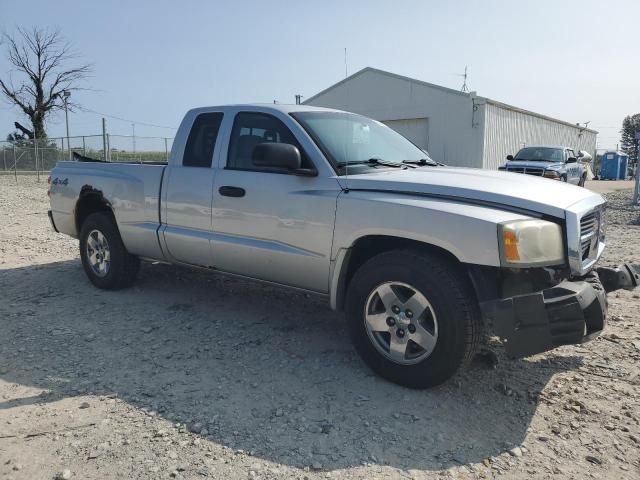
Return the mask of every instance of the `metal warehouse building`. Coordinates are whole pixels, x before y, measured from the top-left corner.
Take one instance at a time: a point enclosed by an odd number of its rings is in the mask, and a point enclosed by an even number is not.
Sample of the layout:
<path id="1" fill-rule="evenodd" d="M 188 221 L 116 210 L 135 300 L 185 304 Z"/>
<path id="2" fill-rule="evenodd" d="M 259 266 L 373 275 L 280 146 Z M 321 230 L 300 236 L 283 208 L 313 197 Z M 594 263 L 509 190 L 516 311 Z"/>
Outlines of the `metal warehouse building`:
<path id="1" fill-rule="evenodd" d="M 365 68 L 306 100 L 304 104 L 340 109 L 361 114 L 383 122 L 429 152 L 433 159 L 449 165 L 477 167 L 494 169 L 503 164 L 508 154 L 514 154 L 525 145 L 561 145 L 587 151 L 595 157 L 597 132 L 569 123 L 479 96 L 474 92 L 466 93 L 447 88 L 373 68 Z"/>

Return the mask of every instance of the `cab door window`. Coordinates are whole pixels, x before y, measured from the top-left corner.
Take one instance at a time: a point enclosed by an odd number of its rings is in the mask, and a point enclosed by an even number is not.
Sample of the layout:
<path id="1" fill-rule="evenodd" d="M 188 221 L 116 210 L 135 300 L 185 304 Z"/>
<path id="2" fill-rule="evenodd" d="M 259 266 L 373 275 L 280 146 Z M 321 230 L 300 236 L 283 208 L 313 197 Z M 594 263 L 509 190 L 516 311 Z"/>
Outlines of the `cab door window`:
<path id="1" fill-rule="evenodd" d="M 268 114 L 253 112 L 239 112 L 235 118 L 230 140 L 226 168 L 228 169 L 285 173 L 282 169 L 271 167 L 257 166 L 253 164 L 252 154 L 254 149 L 258 144 L 267 142 L 276 143 L 286 143 L 296 146 L 301 152 L 303 169 L 313 167 L 298 142 L 288 127 L 280 120 Z"/>
<path id="2" fill-rule="evenodd" d="M 575 158 L 575 154 L 573 150 L 569 149 L 566 150 L 567 160 L 569 159 L 567 158 Z"/>

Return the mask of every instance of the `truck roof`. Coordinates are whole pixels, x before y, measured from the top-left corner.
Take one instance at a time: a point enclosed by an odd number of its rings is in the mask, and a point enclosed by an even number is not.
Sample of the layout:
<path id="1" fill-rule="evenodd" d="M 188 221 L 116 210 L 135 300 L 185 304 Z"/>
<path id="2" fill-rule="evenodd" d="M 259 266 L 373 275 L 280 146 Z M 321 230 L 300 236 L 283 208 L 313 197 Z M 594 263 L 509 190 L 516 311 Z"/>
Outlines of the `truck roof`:
<path id="1" fill-rule="evenodd" d="M 564 146 L 558 145 L 525 145 L 525 146 L 521 148 L 546 148 L 567 149 L 573 149 L 573 147 Z"/>
<path id="2" fill-rule="evenodd" d="M 194 111 L 198 112 L 215 111 L 222 111 L 228 109 L 248 108 L 252 110 L 257 109 L 264 111 L 276 111 L 285 113 L 309 111 L 343 112 L 344 111 L 333 109 L 306 105 L 294 104 L 282 104 L 260 103 L 249 103 L 245 104 L 233 104 L 193 108 L 189 110 L 190 112 Z"/>

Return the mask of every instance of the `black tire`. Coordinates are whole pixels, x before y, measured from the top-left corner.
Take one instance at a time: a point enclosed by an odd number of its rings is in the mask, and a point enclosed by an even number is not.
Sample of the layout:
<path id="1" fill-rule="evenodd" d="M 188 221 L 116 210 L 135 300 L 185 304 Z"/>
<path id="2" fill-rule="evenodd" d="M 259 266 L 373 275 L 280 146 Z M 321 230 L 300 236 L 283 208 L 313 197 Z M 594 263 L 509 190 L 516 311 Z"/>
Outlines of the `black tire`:
<path id="1" fill-rule="evenodd" d="M 565 175 L 561 175 L 560 180 L 562 182 L 566 183 L 567 181 L 567 176 Z"/>
<path id="2" fill-rule="evenodd" d="M 350 334 L 357 352 L 372 370 L 387 380 L 407 387 L 421 389 L 436 386 L 453 376 L 459 368 L 469 362 L 477 351 L 482 336 L 482 323 L 476 298 L 469 280 L 460 266 L 449 260 L 436 254 L 407 250 L 397 250 L 383 253 L 370 259 L 358 269 L 348 287 L 346 303 L 346 312 Z M 378 286 L 390 281 L 409 284 L 422 294 L 432 306 L 438 323 L 438 335 L 434 349 L 425 359 L 410 365 L 399 364 L 384 356 L 375 346 L 367 330 L 365 319 L 365 310 L 369 296 Z"/>
<path id="3" fill-rule="evenodd" d="M 136 278 L 140 267 L 140 262 L 138 258 L 128 253 L 123 243 L 113 215 L 108 212 L 98 212 L 88 216 L 82 225 L 80 233 L 80 255 L 84 270 L 90 281 L 97 287 L 103 289 L 121 289 L 132 285 Z M 101 276 L 92 268 L 87 247 L 89 234 L 96 231 L 100 232 L 104 237 L 108 245 L 110 259 L 105 274 Z"/>

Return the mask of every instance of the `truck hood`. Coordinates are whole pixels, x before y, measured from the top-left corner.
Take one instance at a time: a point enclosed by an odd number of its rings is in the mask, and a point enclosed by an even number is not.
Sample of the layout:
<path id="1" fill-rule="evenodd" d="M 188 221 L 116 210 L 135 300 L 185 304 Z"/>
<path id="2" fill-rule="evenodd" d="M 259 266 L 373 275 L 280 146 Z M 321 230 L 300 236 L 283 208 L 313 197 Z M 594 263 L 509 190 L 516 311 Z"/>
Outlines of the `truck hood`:
<path id="1" fill-rule="evenodd" d="M 371 173 L 355 175 L 347 177 L 338 177 L 348 189 L 393 192 L 454 198 L 462 202 L 479 203 L 486 203 L 496 208 L 511 208 L 522 209 L 560 218 L 565 218 L 565 210 L 577 203 L 588 199 L 594 203 L 604 203 L 604 198 L 584 188 L 553 180 L 515 173 L 480 169 L 449 167 L 423 167 L 414 169 L 379 170 Z"/>

